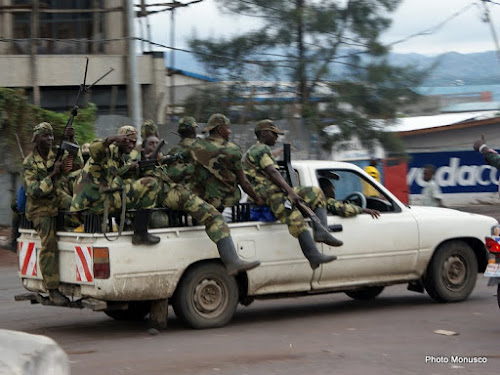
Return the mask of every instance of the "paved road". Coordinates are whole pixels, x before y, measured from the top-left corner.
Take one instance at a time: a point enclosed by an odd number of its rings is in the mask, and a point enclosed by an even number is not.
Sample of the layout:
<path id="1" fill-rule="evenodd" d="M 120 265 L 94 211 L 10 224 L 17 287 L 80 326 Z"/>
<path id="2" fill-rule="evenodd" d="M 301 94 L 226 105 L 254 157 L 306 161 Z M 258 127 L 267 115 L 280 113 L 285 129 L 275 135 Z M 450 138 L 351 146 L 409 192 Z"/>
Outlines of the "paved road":
<path id="1" fill-rule="evenodd" d="M 340 374 L 345 375 L 374 374 L 458 374 L 494 375 L 500 372 L 500 310 L 497 305 L 494 289 L 486 286 L 486 280 L 479 274 L 476 289 L 466 302 L 455 304 L 436 304 L 427 295 L 407 291 L 404 285 L 387 288 L 376 300 L 369 302 L 354 301 L 343 294 L 339 294 L 256 302 L 246 308 L 240 307 L 230 325 L 219 329 L 196 331 L 182 327 L 171 311 L 169 318 L 169 328 L 158 335 L 149 335 L 144 324 L 117 322 L 100 313 L 89 311 L 31 305 L 27 302 L 14 302 L 14 295 L 25 292 L 17 280 L 15 255 L 0 250 L 0 328 L 4 328 L 46 335 L 54 339 L 69 354 L 73 375 L 102 374 L 200 374 L 204 375 L 265 374 Z M 452 336 L 435 334 L 436 329 L 457 332 Z M 458 363 L 465 360 L 488 361 L 474 364 Z"/>
<path id="2" fill-rule="evenodd" d="M 480 274 L 476 289 L 466 302 L 455 304 L 436 304 L 426 295 L 409 292 L 404 286 L 388 287 L 376 300 L 369 302 L 356 302 L 341 294 L 257 302 L 246 308 L 239 308 L 235 317 L 229 326 L 218 329 L 198 331 L 183 328 L 171 312 L 167 331 L 154 336 L 148 334 L 144 324 L 117 322 L 98 312 L 32 305 L 27 302 L 14 302 L 14 294 L 25 292 L 17 280 L 15 266 L 0 267 L 0 327 L 50 336 L 69 354 L 73 375 L 100 374 L 220 374 L 224 375 L 245 374 L 377 374 L 497 374 L 500 367 L 500 315 L 493 289 L 486 287 L 486 281 Z M 479 364 L 452 363 L 453 357 L 482 360 L 486 357 L 487 363 Z M 433 333 L 439 329 L 455 332 L 459 335 L 447 336 Z M 426 363 L 426 356 L 434 356 L 434 360 L 448 361 L 448 363 Z"/>

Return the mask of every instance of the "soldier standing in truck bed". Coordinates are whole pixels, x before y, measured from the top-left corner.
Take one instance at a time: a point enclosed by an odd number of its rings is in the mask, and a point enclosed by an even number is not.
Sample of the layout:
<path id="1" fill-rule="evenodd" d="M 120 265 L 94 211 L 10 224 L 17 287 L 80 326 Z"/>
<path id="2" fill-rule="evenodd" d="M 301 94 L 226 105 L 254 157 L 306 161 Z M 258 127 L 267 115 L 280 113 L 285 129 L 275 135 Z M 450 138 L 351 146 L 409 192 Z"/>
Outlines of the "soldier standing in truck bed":
<path id="1" fill-rule="evenodd" d="M 41 240 L 41 249 L 39 253 L 39 259 L 40 271 L 49 294 L 49 299 L 56 305 L 63 306 L 69 303 L 69 299 L 59 291 L 60 282 L 59 265 L 59 252 L 56 231 L 56 220 L 59 210 L 63 211 L 69 209 L 72 197 L 60 187 L 57 181 L 59 177 L 72 168 L 72 163 L 65 150 L 62 160 L 56 160 L 56 155 L 52 149 L 54 139 L 52 126 L 47 122 L 42 122 L 34 127 L 32 141 L 36 143 L 34 150 L 23 160 L 23 173 L 26 192 L 26 218 L 32 222 L 35 229 Z M 66 127 L 65 136 L 70 137 L 74 132 L 74 128 Z"/>

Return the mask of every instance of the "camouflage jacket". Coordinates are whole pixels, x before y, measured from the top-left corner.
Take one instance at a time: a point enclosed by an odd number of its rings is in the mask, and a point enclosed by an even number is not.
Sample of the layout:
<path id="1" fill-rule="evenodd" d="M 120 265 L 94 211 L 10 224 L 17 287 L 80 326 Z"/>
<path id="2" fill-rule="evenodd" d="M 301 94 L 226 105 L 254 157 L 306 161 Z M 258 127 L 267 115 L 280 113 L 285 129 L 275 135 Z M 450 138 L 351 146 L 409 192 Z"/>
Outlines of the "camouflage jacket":
<path id="1" fill-rule="evenodd" d="M 179 144 L 168 151 L 167 156 L 172 156 L 176 154 L 180 156 L 180 158 L 171 164 L 167 166 L 167 173 L 171 180 L 176 183 L 181 183 L 188 186 L 191 184 L 193 175 L 195 170 L 194 160 L 191 154 L 191 150 L 193 143 L 197 140 L 194 138 L 183 138 L 179 143 Z"/>
<path id="2" fill-rule="evenodd" d="M 343 217 L 351 217 L 363 213 L 363 209 L 355 204 L 345 203 L 341 201 L 338 201 L 332 198 L 327 198 L 326 205 L 328 211 L 334 215 L 337 215 Z"/>
<path id="3" fill-rule="evenodd" d="M 243 167 L 248 179 L 253 186 L 270 184 L 272 183 L 264 171 L 268 166 L 272 165 L 278 170 L 278 165 L 270 147 L 262 143 L 258 142 L 249 148 L 249 150 L 245 153 Z"/>
<path id="4" fill-rule="evenodd" d="M 194 192 L 208 202 L 216 207 L 226 206 L 227 207 L 232 206 L 238 203 L 241 197 L 241 193 L 238 184 L 237 171 L 243 170 L 241 159 L 242 153 L 239 146 L 231 142 L 225 140 L 221 137 L 217 135 L 212 135 L 205 139 L 198 139 L 192 145 L 192 156 L 195 161 L 194 186 Z"/>
<path id="5" fill-rule="evenodd" d="M 136 178 L 136 174 L 130 170 L 131 163 L 140 159 L 140 155 L 135 149 L 129 154 L 122 154 L 116 145 L 112 144 L 106 147 L 103 139 L 97 139 L 92 142 L 90 146 L 90 157 L 82 170 L 75 187 L 71 207 L 71 211 L 79 211 L 90 209 L 95 213 L 101 213 L 106 195 L 101 191 L 107 189 L 118 189 L 129 183 Z M 114 193 L 119 196 L 119 192 Z"/>
<path id="6" fill-rule="evenodd" d="M 26 202 L 26 219 L 31 220 L 37 217 L 48 216 L 57 216 L 59 209 L 58 191 L 59 187 L 59 179 L 64 179 L 68 177 L 68 173 L 63 172 L 53 181 L 49 176 L 49 172 L 54 166 L 56 154 L 52 149 L 49 153 L 46 162 L 35 147 L 33 151 L 23 160 L 23 182 L 27 199 Z M 81 157 L 81 152 L 73 159 L 73 171 L 81 168 L 83 161 Z M 68 154 L 66 150 L 63 154 L 62 160 L 64 161 Z"/>

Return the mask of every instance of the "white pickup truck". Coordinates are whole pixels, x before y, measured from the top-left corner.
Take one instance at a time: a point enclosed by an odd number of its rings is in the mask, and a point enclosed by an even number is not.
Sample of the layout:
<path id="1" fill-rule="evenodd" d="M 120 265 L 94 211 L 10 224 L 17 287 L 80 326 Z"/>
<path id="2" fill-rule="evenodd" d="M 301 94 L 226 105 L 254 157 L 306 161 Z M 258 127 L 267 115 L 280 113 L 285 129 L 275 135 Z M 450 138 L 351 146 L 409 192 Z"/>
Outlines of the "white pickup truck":
<path id="1" fill-rule="evenodd" d="M 382 214 L 376 220 L 366 213 L 348 218 L 329 215 L 328 222 L 337 231 L 333 234 L 344 242 L 343 246 L 332 248 L 323 244 L 317 244 L 322 253 L 338 255 L 338 259 L 312 270 L 296 239 L 289 234 L 286 225 L 275 222 L 248 221 L 249 205 L 239 205 L 233 211 L 235 220 L 229 224 L 239 256 L 246 260 L 261 260 L 261 266 L 231 278 L 223 266 L 214 243 L 209 240 L 203 226 L 191 226 L 185 216 L 178 226 L 149 230 L 162 238 L 155 246 L 136 246 L 131 243 L 132 232 L 115 233 L 89 233 L 59 232 L 61 291 L 72 299 L 70 307 L 89 307 L 117 319 L 143 320 L 149 313 L 159 325 L 166 326 L 166 311 L 170 302 L 177 317 L 188 326 L 195 328 L 221 327 L 230 321 L 238 303 L 246 305 L 259 298 L 272 298 L 343 292 L 355 299 L 374 299 L 387 286 L 406 283 L 409 290 L 428 293 L 434 300 L 441 302 L 458 302 L 466 299 L 473 290 L 478 272 L 484 272 L 487 261 L 484 237 L 498 221 L 489 217 L 450 209 L 427 207 L 409 207 L 399 201 L 393 194 L 358 167 L 349 163 L 326 161 L 294 161 L 291 179 L 302 185 L 318 186 L 318 177 L 336 173 L 340 178 L 331 180 L 335 186 L 337 199 L 348 200 L 365 207 L 379 210 Z M 32 229 L 22 229 L 18 240 L 19 276 L 25 289 L 33 293 L 16 296 L 16 300 L 29 300 L 33 303 L 52 304 L 40 294 L 45 292 L 38 266 L 37 251 L 41 241 Z M 361 192 L 364 183 L 369 183 L 379 191 L 379 197 L 365 197 Z"/>

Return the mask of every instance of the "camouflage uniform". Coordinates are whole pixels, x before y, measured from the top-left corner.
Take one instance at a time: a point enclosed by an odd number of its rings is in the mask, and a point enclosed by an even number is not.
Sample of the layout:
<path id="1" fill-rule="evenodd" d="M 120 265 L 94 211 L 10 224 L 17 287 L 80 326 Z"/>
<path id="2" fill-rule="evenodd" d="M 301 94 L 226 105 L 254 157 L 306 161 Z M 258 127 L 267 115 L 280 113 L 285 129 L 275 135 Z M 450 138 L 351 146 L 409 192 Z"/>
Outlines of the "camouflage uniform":
<path id="1" fill-rule="evenodd" d="M 338 201 L 333 198 L 327 198 L 326 203 L 327 210 L 333 215 L 337 215 L 343 217 L 352 217 L 363 213 L 363 209 L 355 204 L 345 203 L 341 201 Z"/>
<path id="2" fill-rule="evenodd" d="M 158 206 L 165 207 L 175 210 L 182 210 L 188 213 L 200 224 L 205 226 L 206 233 L 215 244 L 222 239 L 230 236 L 230 232 L 228 227 L 223 218 L 222 214 L 212 205 L 206 202 L 183 185 L 174 183 L 169 177 L 165 166 L 159 166 L 159 178 L 161 182 L 160 192 L 158 195 Z"/>
<path id="3" fill-rule="evenodd" d="M 192 145 L 196 140 L 196 138 L 183 137 L 177 146 L 168 151 L 167 156 L 178 156 L 179 158 L 168 166 L 167 173 L 171 180 L 176 183 L 181 183 L 189 188 L 192 188 L 191 184 L 195 168 L 194 161 L 191 154 Z M 198 126 L 194 118 L 186 116 L 180 119 L 178 129 L 179 133 L 183 133 L 183 131 L 191 129 L 195 131 Z"/>
<path id="4" fill-rule="evenodd" d="M 50 150 L 46 162 L 42 157 L 36 148 L 24 159 L 23 164 L 24 183 L 26 187 L 26 218 L 32 222 L 35 229 L 41 240 L 42 247 L 38 255 L 40 268 L 43 279 L 48 289 L 54 289 L 58 288 L 60 283 L 59 270 L 59 255 L 56 232 L 56 217 L 59 210 L 68 210 L 71 202 L 71 196 L 62 190 L 57 188 L 57 182 L 53 181 L 49 176 L 49 170 L 53 168 L 55 161 L 56 154 Z M 35 126 L 33 137 L 33 142 L 37 135 L 46 132 L 52 132 L 52 127 L 47 123 L 42 123 Z"/>
<path id="5" fill-rule="evenodd" d="M 233 206 L 239 202 L 241 198 L 241 193 L 238 185 L 237 170 L 243 170 L 242 161 L 242 152 L 239 146 L 226 140 L 217 134 L 212 134 L 204 139 L 199 139 L 192 144 L 192 156 L 196 163 L 194 183 L 195 183 L 194 192 L 215 207 L 220 208 Z M 207 132 L 219 125 L 218 121 L 229 121 L 224 115 L 217 115 L 224 118 L 219 119 L 217 118 L 204 128 L 204 132 Z"/>
<path id="6" fill-rule="evenodd" d="M 265 173 L 264 169 L 272 164 L 277 169 L 279 168 L 270 147 L 257 141 L 245 154 L 243 167 L 249 181 L 260 196 L 265 200 L 266 204 L 270 207 L 277 219 L 286 224 L 291 235 L 297 237 L 307 230 L 308 226 L 299 210 L 295 206 L 290 209 L 285 208 L 285 201 L 288 199 L 282 189 L 272 182 Z M 294 191 L 299 195 L 312 210 L 326 206 L 325 198 L 321 190 L 315 187 L 294 187 Z"/>
<path id="7" fill-rule="evenodd" d="M 83 168 L 76 184 L 70 211 L 76 212 L 86 210 L 95 214 L 102 214 L 104 210 L 104 202 L 108 200 L 110 213 L 118 213 L 122 206 L 121 195 L 121 189 L 124 188 L 126 193 L 126 209 L 149 209 L 154 207 L 158 186 L 156 179 L 152 177 L 137 178 L 136 172 L 130 170 L 132 162 L 139 161 L 139 153 L 134 150 L 129 154 L 122 154 L 117 145 L 111 144 L 106 148 L 103 140 L 99 139 L 93 141 L 90 146 L 90 158 Z M 106 190 L 111 190 L 113 193 L 102 193 Z"/>

